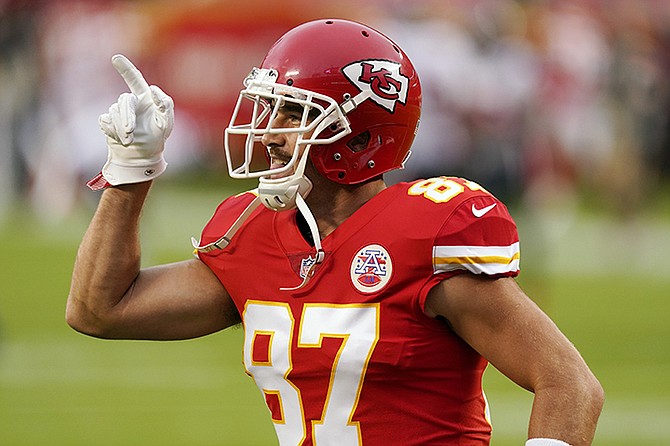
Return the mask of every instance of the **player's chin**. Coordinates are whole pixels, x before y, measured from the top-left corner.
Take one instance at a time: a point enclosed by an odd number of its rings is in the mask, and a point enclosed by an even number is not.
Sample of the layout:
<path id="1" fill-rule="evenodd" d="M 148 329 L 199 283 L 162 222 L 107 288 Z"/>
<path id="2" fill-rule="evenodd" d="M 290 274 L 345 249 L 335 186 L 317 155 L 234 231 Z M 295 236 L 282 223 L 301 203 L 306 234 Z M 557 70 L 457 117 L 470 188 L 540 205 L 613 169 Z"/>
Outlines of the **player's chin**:
<path id="1" fill-rule="evenodd" d="M 268 178 L 274 180 L 288 177 L 292 175 L 293 175 L 294 171 L 293 169 L 289 169 L 287 170 L 282 172 L 272 173 L 268 176 Z M 283 165 L 280 165 L 276 166 L 272 166 L 271 169 L 280 169 L 284 167 Z"/>

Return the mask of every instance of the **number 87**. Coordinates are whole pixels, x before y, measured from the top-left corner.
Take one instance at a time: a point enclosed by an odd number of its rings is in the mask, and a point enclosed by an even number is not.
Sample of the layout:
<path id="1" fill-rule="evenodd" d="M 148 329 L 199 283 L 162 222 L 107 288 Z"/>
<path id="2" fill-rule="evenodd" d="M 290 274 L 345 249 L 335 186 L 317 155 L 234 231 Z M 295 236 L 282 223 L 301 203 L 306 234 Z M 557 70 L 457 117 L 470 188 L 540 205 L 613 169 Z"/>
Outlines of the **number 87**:
<path id="1" fill-rule="evenodd" d="M 298 332 L 297 348 L 321 348 L 323 338 L 341 338 L 342 342 L 330 372 L 328 392 L 320 420 L 312 423 L 313 442 L 316 446 L 333 445 L 361 445 L 360 428 L 353 418 L 369 361 L 379 337 L 379 304 L 324 305 L 318 304 L 305 304 Z M 266 395 L 276 395 L 279 401 L 280 412 L 272 417 L 280 445 L 298 445 L 307 437 L 303 406 L 300 391 L 287 377 L 293 368 L 291 350 L 295 321 L 288 304 L 256 301 L 248 301 L 244 310 L 245 332 L 244 361 L 247 371 L 254 379 L 260 390 Z M 268 336 L 267 353 L 262 361 L 254 360 L 254 354 L 259 336 Z"/>

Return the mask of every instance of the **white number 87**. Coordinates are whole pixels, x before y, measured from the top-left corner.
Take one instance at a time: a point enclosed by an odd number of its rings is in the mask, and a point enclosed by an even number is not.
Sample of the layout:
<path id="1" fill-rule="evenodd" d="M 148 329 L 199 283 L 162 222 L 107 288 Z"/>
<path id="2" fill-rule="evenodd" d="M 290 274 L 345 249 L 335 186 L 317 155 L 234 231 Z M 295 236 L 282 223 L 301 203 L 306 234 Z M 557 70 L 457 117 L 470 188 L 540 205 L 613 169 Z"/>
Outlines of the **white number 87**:
<path id="1" fill-rule="evenodd" d="M 312 423 L 313 443 L 317 446 L 337 445 L 344 446 L 361 444 L 360 429 L 357 422 L 353 420 L 368 363 L 379 337 L 379 304 L 326 305 L 305 303 L 298 331 L 297 348 L 320 348 L 323 339 L 329 337 L 342 339 L 342 343 L 336 355 L 331 369 L 328 392 L 320 420 Z M 281 446 L 301 444 L 307 434 L 300 390 L 287 378 L 293 367 L 291 353 L 291 348 L 295 322 L 288 304 L 256 301 L 248 301 L 244 309 L 245 333 L 244 358 L 245 367 L 265 396 L 277 395 L 281 415 L 272 417 Z M 267 350 L 262 360 L 254 358 L 255 344 L 261 337 L 265 337 L 267 342 L 263 344 Z"/>

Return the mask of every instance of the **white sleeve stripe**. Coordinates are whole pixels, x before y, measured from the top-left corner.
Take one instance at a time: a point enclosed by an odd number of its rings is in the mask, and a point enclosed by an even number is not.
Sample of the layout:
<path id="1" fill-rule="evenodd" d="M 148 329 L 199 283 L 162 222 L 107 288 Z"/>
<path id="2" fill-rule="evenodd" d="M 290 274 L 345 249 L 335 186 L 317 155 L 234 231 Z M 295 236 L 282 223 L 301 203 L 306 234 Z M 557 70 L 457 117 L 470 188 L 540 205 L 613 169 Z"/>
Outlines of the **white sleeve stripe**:
<path id="1" fill-rule="evenodd" d="M 467 270 L 476 274 L 500 274 L 519 270 L 519 262 L 520 256 L 519 243 L 517 242 L 507 246 L 435 246 L 433 249 L 433 268 L 434 274 L 445 272 L 460 270 Z"/>
<path id="2" fill-rule="evenodd" d="M 447 257 L 470 256 L 484 257 L 485 256 L 499 256 L 510 257 L 519 252 L 519 243 L 517 242 L 507 246 L 434 246 L 434 257 Z"/>

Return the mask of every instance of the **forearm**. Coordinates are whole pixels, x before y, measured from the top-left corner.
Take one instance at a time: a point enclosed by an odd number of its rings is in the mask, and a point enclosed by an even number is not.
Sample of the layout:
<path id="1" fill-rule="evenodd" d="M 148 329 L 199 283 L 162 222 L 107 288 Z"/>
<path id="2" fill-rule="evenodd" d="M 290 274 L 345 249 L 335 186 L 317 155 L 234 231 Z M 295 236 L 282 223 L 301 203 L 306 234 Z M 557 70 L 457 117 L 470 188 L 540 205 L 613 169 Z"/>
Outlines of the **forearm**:
<path id="1" fill-rule="evenodd" d="M 141 183 L 110 188 L 104 190 L 97 209 L 80 245 L 74 267 L 71 286 L 67 304 L 67 321 L 75 329 L 94 335 L 104 328 L 104 318 L 120 301 L 132 285 L 140 270 L 140 259 L 139 224 L 142 208 L 150 187 L 150 182 Z"/>
<path id="2" fill-rule="evenodd" d="M 594 437 L 597 423 L 602 407 L 604 399 L 604 394 L 602 388 L 597 380 L 590 372 L 586 371 L 581 379 L 569 381 L 563 385 L 556 383 L 535 390 L 535 396 L 529 424 L 529 438 L 551 438 L 561 440 L 573 446 L 591 445 Z"/>

